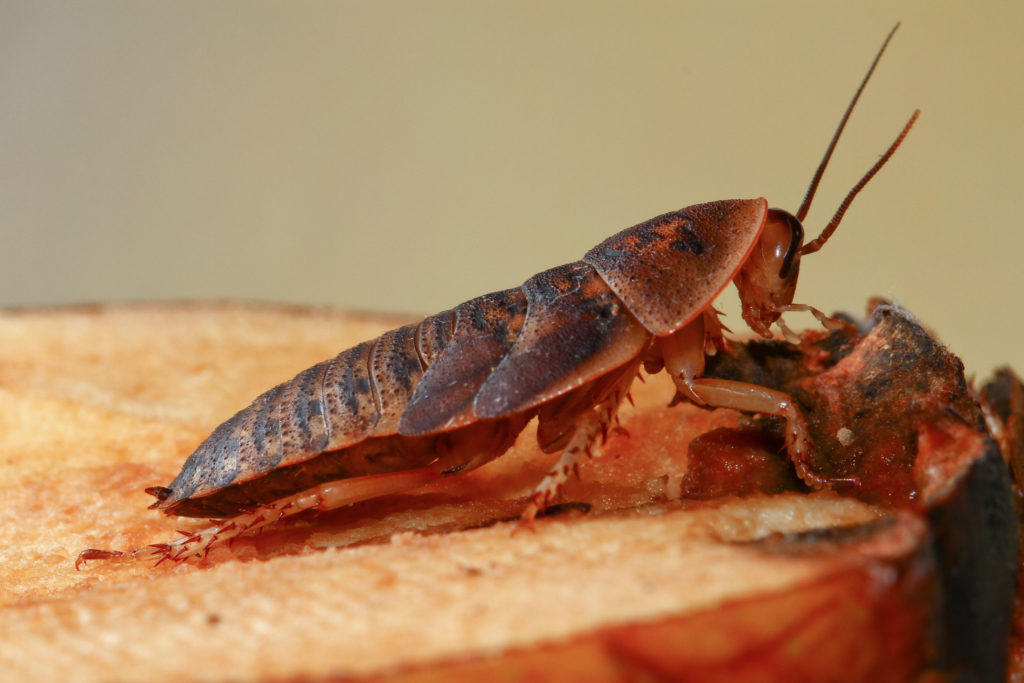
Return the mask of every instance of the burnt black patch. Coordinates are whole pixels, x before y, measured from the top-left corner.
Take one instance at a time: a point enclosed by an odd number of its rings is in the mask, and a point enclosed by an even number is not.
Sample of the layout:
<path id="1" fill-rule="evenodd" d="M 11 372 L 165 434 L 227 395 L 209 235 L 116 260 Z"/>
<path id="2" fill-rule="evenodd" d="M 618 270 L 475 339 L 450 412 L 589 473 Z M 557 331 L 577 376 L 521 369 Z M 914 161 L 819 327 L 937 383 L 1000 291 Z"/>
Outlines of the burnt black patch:
<path id="1" fill-rule="evenodd" d="M 586 514 L 590 512 L 592 508 L 591 503 L 570 501 L 550 505 L 537 513 L 537 517 L 541 518 L 546 517 L 555 517 L 574 512 Z"/>

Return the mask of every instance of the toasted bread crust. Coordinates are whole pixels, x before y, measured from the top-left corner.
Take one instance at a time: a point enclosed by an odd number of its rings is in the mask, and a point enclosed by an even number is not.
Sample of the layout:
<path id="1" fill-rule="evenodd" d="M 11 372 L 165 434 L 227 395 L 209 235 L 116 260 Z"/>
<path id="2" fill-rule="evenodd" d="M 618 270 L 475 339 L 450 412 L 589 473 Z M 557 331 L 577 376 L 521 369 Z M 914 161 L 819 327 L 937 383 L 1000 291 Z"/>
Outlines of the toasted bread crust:
<path id="1" fill-rule="evenodd" d="M 73 557 L 85 547 L 133 547 L 167 538 L 198 523 L 148 511 L 144 488 L 165 481 L 209 431 L 261 389 L 403 320 L 300 309 L 223 304 L 124 306 L 0 313 L 0 497 L 12 514 L 0 516 L 0 639 L 0 665 L 11 680 L 324 680 L 340 678 L 466 680 L 493 670 L 556 678 L 579 673 L 610 681 L 625 675 L 737 675 L 753 670 L 787 676 L 799 671 L 898 680 L 937 663 L 935 631 L 976 629 L 972 616 L 943 613 L 940 598 L 972 595 L 983 584 L 989 629 L 947 664 L 961 668 L 992 661 L 1006 637 L 1000 606 L 1006 602 L 1011 508 L 994 506 L 1009 491 L 1005 468 L 991 441 L 967 439 L 982 448 L 948 473 L 932 507 L 894 509 L 830 493 L 789 492 L 682 501 L 690 441 L 713 430 L 739 427 L 740 414 L 666 405 L 674 389 L 658 379 L 636 387 L 634 408 L 622 415 L 630 436 L 612 436 L 601 459 L 586 461 L 564 497 L 587 505 L 536 522 L 534 531 L 514 531 L 523 500 L 552 461 L 537 449 L 532 425 L 507 455 L 476 471 L 405 495 L 383 498 L 320 516 L 300 517 L 213 553 L 204 564 L 92 564 L 76 573 Z M 968 556 L 958 551 L 957 538 L 974 540 Z M 815 656 L 787 657 L 795 649 Z"/>

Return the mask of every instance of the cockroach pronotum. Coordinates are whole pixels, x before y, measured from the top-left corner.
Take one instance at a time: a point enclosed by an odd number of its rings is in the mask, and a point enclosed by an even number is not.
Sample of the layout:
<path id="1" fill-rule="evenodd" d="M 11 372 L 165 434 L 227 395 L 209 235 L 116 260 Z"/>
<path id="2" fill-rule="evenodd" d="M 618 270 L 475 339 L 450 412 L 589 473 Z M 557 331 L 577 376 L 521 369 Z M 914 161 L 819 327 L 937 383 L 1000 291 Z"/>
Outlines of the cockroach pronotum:
<path id="1" fill-rule="evenodd" d="M 537 439 L 543 452 L 562 452 L 556 464 L 535 489 L 520 518 L 527 524 L 553 500 L 583 454 L 593 451 L 641 368 L 652 374 L 664 369 L 672 376 L 679 397 L 708 407 L 724 407 L 785 418 L 787 452 L 800 478 L 813 489 L 825 489 L 831 482 L 811 469 L 805 419 L 786 393 L 750 384 L 702 377 L 706 355 L 724 346 L 723 328 L 712 302 L 731 281 L 737 285 L 744 320 L 758 334 L 769 339 L 775 323 L 790 341 L 795 337 L 780 317 L 790 311 L 810 312 L 828 329 L 844 324 L 810 306 L 793 303 L 801 257 L 819 250 L 833 234 L 854 197 L 894 153 L 920 114 L 916 110 L 897 138 L 850 192 L 819 236 L 805 245 L 802 223 L 844 126 L 898 25 L 887 37 L 841 119 L 796 214 L 769 207 L 764 198 L 709 202 L 664 214 L 620 232 L 588 251 L 582 260 L 538 273 L 519 287 L 484 295 L 349 349 L 271 389 L 219 427 L 192 454 L 170 486 L 146 489 L 158 500 L 152 507 L 169 514 L 219 519 L 210 528 L 130 552 L 84 550 L 76 561 L 121 558 L 183 559 L 205 555 L 212 546 L 309 508 L 324 510 L 419 487 L 442 477 L 465 473 L 502 455 L 530 420 L 538 418 Z"/>

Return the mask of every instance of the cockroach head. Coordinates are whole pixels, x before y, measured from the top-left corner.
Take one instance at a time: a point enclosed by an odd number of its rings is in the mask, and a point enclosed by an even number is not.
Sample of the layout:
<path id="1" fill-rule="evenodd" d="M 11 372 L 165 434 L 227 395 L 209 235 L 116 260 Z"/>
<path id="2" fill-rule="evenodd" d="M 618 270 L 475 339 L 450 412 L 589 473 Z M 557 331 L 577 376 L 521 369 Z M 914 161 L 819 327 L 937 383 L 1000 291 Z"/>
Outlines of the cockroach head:
<path id="1" fill-rule="evenodd" d="M 752 329 L 763 336 L 771 337 L 770 327 L 781 316 L 779 309 L 792 303 L 799 274 L 799 265 L 804 234 L 801 222 L 786 210 L 769 209 L 764 228 L 756 245 L 734 279 L 741 299 L 743 318 Z"/>
<path id="2" fill-rule="evenodd" d="M 758 243 L 734 280 L 740 292 L 744 320 L 760 335 L 770 337 L 770 326 L 780 318 L 781 308 L 792 303 L 798 277 L 800 257 L 818 251 L 832 236 L 853 199 L 888 160 L 903 141 L 919 115 L 919 110 L 914 112 L 900 134 L 874 165 L 849 192 L 837 211 L 818 237 L 803 245 L 804 231 L 801 222 L 806 218 L 816 191 L 840 136 L 853 109 L 899 23 L 890 32 L 848 106 L 812 179 L 802 203 L 795 214 L 778 209 L 769 209 L 765 226 Z"/>

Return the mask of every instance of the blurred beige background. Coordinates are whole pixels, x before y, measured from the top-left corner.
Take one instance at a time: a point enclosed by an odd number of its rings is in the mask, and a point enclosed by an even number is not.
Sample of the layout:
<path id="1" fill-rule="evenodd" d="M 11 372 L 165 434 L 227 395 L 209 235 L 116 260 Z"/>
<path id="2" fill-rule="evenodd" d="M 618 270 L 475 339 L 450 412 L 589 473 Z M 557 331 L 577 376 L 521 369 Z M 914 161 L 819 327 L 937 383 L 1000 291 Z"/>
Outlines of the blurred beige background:
<path id="1" fill-rule="evenodd" d="M 795 210 L 834 126 L 890 26 L 903 21 L 837 152 L 806 226 L 816 234 L 849 188 L 891 141 L 916 106 L 924 114 L 902 149 L 856 202 L 831 244 L 804 262 L 798 300 L 824 308 L 861 311 L 868 295 L 893 296 L 923 319 L 980 375 L 1004 361 L 1024 371 L 1020 260 L 1024 247 L 1020 213 L 1024 151 L 1024 2 L 453 2 L 247 2 L 0 2 L 0 306 L 154 299 L 248 299 L 430 313 L 483 293 L 519 284 L 534 272 L 577 258 L 605 236 L 657 214 L 714 198 L 766 196 L 771 204 Z M 743 329 L 732 287 L 721 300 L 735 330 Z"/>

